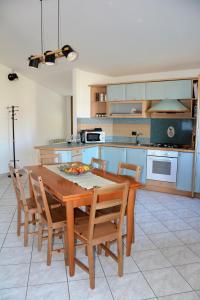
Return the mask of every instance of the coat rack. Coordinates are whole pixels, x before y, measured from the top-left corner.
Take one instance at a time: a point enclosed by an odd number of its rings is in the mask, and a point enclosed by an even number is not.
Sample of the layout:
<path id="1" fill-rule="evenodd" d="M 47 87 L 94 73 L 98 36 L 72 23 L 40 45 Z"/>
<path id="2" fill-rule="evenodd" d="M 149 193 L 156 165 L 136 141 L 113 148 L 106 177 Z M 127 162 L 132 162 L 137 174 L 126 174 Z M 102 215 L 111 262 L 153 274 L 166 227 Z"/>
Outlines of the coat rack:
<path id="1" fill-rule="evenodd" d="M 11 116 L 12 124 L 12 138 L 13 154 L 13 160 L 10 161 L 13 161 L 14 168 L 16 169 L 16 161 L 19 161 L 17 160 L 16 160 L 15 145 L 15 121 L 17 120 L 16 117 L 16 112 L 20 111 L 19 110 L 19 106 L 15 106 L 13 105 L 9 107 L 7 107 L 8 111 Z M 20 176 L 22 176 L 21 173 Z M 9 176 L 10 178 L 10 175 Z"/>

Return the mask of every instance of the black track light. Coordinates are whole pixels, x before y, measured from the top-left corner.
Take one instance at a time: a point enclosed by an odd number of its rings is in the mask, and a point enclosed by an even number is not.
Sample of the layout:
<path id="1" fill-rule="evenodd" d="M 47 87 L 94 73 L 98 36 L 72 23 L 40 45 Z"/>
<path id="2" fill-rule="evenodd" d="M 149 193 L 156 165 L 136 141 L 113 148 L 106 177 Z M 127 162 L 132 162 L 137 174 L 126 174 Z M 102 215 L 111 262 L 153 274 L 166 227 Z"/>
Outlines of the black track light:
<path id="1" fill-rule="evenodd" d="M 54 65 L 55 63 L 55 53 L 52 53 L 52 51 L 47 51 L 44 53 L 45 59 L 45 64 L 50 65 Z M 50 53 L 52 54 L 47 54 Z"/>
<path id="2" fill-rule="evenodd" d="M 77 52 L 74 51 L 71 46 L 67 45 L 66 45 L 62 47 L 62 52 L 64 56 L 65 56 L 68 61 L 72 61 L 76 59 L 78 55 Z"/>
<path id="3" fill-rule="evenodd" d="M 29 66 L 34 68 L 38 68 L 40 62 L 40 58 L 31 58 L 34 56 L 30 56 L 29 59 Z"/>

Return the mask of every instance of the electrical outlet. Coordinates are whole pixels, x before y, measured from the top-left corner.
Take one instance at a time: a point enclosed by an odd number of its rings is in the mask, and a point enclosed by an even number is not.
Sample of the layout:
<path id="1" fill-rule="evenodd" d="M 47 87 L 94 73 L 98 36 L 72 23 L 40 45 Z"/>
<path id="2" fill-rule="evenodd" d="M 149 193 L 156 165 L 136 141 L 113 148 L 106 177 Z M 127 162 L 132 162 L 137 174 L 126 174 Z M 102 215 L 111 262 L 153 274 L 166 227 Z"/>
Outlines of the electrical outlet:
<path id="1" fill-rule="evenodd" d="M 136 136 L 137 135 L 137 131 L 132 131 L 131 135 L 132 133 L 132 136 Z"/>

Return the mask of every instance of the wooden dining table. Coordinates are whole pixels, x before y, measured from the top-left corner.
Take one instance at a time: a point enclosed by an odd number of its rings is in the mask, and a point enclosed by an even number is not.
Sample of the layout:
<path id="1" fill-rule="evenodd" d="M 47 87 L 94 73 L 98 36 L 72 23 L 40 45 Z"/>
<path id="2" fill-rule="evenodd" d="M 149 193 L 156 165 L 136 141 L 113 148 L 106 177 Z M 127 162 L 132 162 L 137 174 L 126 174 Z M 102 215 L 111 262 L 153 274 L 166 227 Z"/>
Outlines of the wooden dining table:
<path id="1" fill-rule="evenodd" d="M 42 177 L 45 189 L 56 197 L 66 208 L 67 229 L 68 241 L 68 256 L 69 272 L 70 276 L 74 276 L 75 270 L 75 258 L 74 223 L 74 208 L 90 205 L 92 201 L 93 197 L 93 189 L 86 189 L 71 181 L 66 179 L 45 167 L 46 166 L 30 166 L 26 167 L 27 170 L 32 172 L 37 175 Z M 128 256 L 130 256 L 132 242 L 134 242 L 134 211 L 136 190 L 142 186 L 142 184 L 134 180 L 134 178 L 130 176 L 119 175 L 111 173 L 97 169 L 93 169 L 92 173 L 96 175 L 117 183 L 129 182 L 129 192 L 127 206 L 127 219 L 126 254 Z M 33 195 L 31 184 L 29 184 L 30 194 Z"/>

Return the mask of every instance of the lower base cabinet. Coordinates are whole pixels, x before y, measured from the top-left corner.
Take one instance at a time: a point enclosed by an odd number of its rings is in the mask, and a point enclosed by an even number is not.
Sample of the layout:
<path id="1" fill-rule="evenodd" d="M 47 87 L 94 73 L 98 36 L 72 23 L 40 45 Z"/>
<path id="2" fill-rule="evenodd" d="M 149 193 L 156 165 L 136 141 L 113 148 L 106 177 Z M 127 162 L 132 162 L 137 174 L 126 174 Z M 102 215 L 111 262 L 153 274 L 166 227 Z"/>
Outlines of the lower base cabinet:
<path id="1" fill-rule="evenodd" d="M 142 149 L 134 149 L 124 148 L 106 147 L 102 147 L 101 150 L 101 158 L 107 161 L 107 170 L 108 172 L 117 173 L 118 167 L 119 162 L 121 162 L 133 164 L 141 166 L 142 170 L 141 177 L 141 182 L 144 183 L 146 182 L 146 150 Z M 127 175 L 131 175 L 133 174 L 129 174 L 127 171 Z"/>
<path id="2" fill-rule="evenodd" d="M 178 159 L 178 166 L 177 175 L 176 188 L 179 190 L 188 191 L 192 191 L 192 175 L 193 157 L 193 153 L 183 152 L 179 152 Z"/>
<path id="3" fill-rule="evenodd" d="M 99 147 L 97 146 L 89 148 L 87 148 L 83 149 L 82 152 L 82 162 L 86 164 L 90 164 L 91 163 L 91 159 L 94 158 L 98 158 L 99 156 Z"/>
<path id="4" fill-rule="evenodd" d="M 102 147 L 101 150 L 101 159 L 106 160 L 107 163 L 106 168 L 107 171 L 113 173 L 117 174 L 118 166 L 119 162 L 125 162 L 126 160 L 126 150 L 125 148 L 111 147 Z"/>
<path id="5" fill-rule="evenodd" d="M 196 159 L 196 163 L 195 178 L 195 191 L 196 193 L 200 193 L 200 153 L 197 153 Z"/>
<path id="6" fill-rule="evenodd" d="M 59 159 L 61 163 L 71 162 L 72 160 L 72 152 L 70 151 L 56 151 L 57 154 L 59 154 Z"/>
<path id="7" fill-rule="evenodd" d="M 126 163 L 137 165 L 141 167 L 142 168 L 141 175 L 141 179 L 140 181 L 144 184 L 146 181 L 146 173 L 147 155 L 147 151 L 144 149 L 131 149 L 127 148 L 126 151 Z"/>

